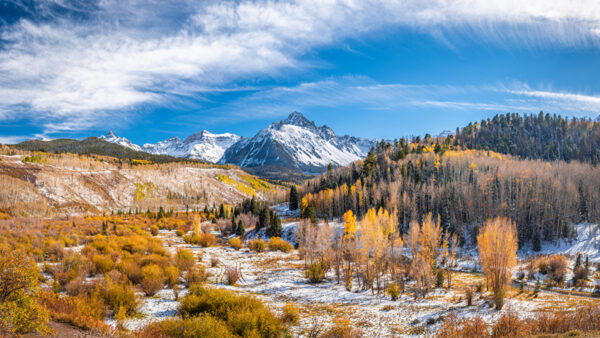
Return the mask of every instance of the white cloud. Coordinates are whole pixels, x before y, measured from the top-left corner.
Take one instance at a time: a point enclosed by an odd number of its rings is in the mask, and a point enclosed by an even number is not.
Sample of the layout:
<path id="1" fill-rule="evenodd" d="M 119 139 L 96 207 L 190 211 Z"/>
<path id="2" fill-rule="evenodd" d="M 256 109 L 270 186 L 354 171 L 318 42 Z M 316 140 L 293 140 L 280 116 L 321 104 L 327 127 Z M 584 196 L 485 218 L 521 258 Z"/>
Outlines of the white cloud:
<path id="1" fill-rule="evenodd" d="M 45 132 L 85 129 L 127 119 L 135 108 L 147 104 L 169 104 L 172 95 L 194 95 L 196 89 L 212 88 L 262 76 L 276 76 L 286 69 L 304 67 L 301 56 L 315 46 L 331 44 L 349 37 L 359 36 L 389 25 L 400 25 L 431 33 L 447 44 L 470 38 L 494 43 L 515 42 L 524 47 L 597 45 L 600 40 L 600 5 L 597 1 L 541 0 L 507 0 L 503 1 L 469 0 L 456 1 L 428 0 L 395 1 L 391 0 L 340 0 L 254 1 L 244 0 L 228 2 L 208 1 L 186 1 L 174 2 L 101 0 L 94 6 L 71 6 L 83 18 L 63 17 L 51 12 L 49 5 L 41 6 L 45 21 L 23 20 L 2 29 L 1 38 L 7 42 L 0 52 L 0 120 L 25 116 L 42 124 Z M 391 89 L 356 86 L 356 92 L 377 95 Z"/>
<path id="2" fill-rule="evenodd" d="M 586 95 L 577 93 L 557 92 L 531 89 L 527 84 L 515 83 L 506 85 L 460 86 L 393 84 L 379 84 L 366 77 L 343 77 L 314 82 L 308 82 L 293 86 L 274 87 L 267 90 L 262 90 L 214 109 L 215 116 L 222 116 L 214 119 L 213 123 L 234 118 L 240 120 L 246 119 L 250 116 L 259 119 L 275 119 L 292 110 L 309 111 L 325 108 L 334 108 L 335 112 L 346 109 L 367 111 L 384 111 L 401 114 L 404 110 L 417 108 L 423 112 L 434 111 L 451 113 L 462 112 L 478 112 L 503 113 L 507 112 L 528 113 L 536 113 L 542 110 L 546 112 L 579 117 L 592 117 L 600 113 L 600 96 Z"/>
<path id="3" fill-rule="evenodd" d="M 30 137 L 26 136 L 0 136 L 0 143 L 3 144 L 14 144 L 19 143 L 28 139 L 30 139 Z"/>

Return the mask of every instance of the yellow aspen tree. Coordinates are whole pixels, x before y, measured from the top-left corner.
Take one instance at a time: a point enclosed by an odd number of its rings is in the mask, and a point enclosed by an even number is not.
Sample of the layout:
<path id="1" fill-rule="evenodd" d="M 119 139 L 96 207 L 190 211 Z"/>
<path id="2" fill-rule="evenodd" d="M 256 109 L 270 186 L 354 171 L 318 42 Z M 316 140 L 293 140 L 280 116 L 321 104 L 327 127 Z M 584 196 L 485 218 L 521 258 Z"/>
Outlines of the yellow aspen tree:
<path id="1" fill-rule="evenodd" d="M 307 197 L 302 197 L 301 202 L 300 209 L 301 207 L 301 211 L 303 214 L 305 210 L 308 206 L 308 201 Z"/>
<path id="2" fill-rule="evenodd" d="M 515 223 L 505 217 L 498 217 L 486 221 L 482 230 L 477 237 L 480 263 L 485 275 L 489 282 L 493 292 L 496 307 L 499 311 L 504 303 L 506 288 L 511 278 L 513 269 L 517 263 L 517 252 L 518 246 L 516 228 Z"/>
<path id="3" fill-rule="evenodd" d="M 351 210 L 349 210 L 343 215 L 344 227 L 344 237 L 347 238 L 354 238 L 355 234 L 357 230 L 356 217 Z"/>
<path id="4" fill-rule="evenodd" d="M 434 222 L 431 212 L 424 218 L 420 233 L 419 240 L 421 247 L 421 251 L 424 258 L 431 264 L 432 268 L 435 268 L 436 264 L 436 260 L 439 253 L 438 250 L 441 240 L 442 231 L 440 223 L 439 218 Z"/>

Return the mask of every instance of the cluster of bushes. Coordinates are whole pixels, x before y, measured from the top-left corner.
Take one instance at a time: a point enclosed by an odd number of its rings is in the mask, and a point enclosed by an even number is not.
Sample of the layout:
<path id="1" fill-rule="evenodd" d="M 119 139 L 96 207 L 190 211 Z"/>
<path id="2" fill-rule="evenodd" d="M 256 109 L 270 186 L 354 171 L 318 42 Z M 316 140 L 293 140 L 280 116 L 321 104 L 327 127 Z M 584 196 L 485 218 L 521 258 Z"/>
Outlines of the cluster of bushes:
<path id="1" fill-rule="evenodd" d="M 184 236 L 184 241 L 189 244 L 198 245 L 199 245 L 203 247 L 210 247 L 215 245 L 219 242 L 215 235 L 208 233 L 195 233 L 188 235 Z"/>
<path id="2" fill-rule="evenodd" d="M 565 256 L 556 254 L 557 255 L 543 255 L 530 258 L 527 268 L 528 279 L 532 279 L 535 278 L 535 274 L 538 273 L 545 275 L 556 284 L 561 284 L 565 282 L 565 275 L 567 270 L 568 264 L 567 258 Z M 523 279 L 525 275 L 522 271 L 519 276 L 519 279 Z"/>
<path id="3" fill-rule="evenodd" d="M 281 251 L 286 253 L 290 252 L 293 248 L 293 246 L 288 242 L 284 240 L 279 237 L 271 237 L 268 242 L 268 246 L 269 250 L 274 251 Z"/>
<path id="4" fill-rule="evenodd" d="M 600 308 L 593 306 L 587 306 L 571 312 L 539 312 L 535 317 L 529 318 L 522 318 L 513 311 L 507 311 L 494 325 L 490 327 L 485 323 L 481 317 L 477 317 L 469 319 L 460 319 L 454 314 L 449 315 L 444 321 L 437 333 L 437 337 L 520 337 L 540 335 L 572 333 L 579 335 L 572 331 L 587 332 L 600 332 Z"/>
<path id="5" fill-rule="evenodd" d="M 248 248 L 253 251 L 258 252 L 263 252 L 267 246 L 267 244 L 264 240 L 260 239 L 256 239 L 248 241 Z"/>
<path id="6" fill-rule="evenodd" d="M 213 289 L 199 285 L 193 285 L 186 296 L 182 299 L 180 309 L 181 318 L 170 319 L 150 325 L 141 332 L 142 337 L 146 335 L 176 337 L 200 337 L 207 336 L 230 337 L 283 337 L 287 331 L 283 319 L 276 316 L 264 306 L 262 302 L 252 296 L 240 295 L 228 290 L 220 289 Z"/>
<path id="7" fill-rule="evenodd" d="M 258 252 L 263 252 L 267 248 L 272 251 L 281 251 L 287 253 L 291 251 L 294 247 L 288 242 L 284 240 L 279 237 L 271 237 L 267 243 L 262 239 L 255 239 L 248 241 L 248 248 L 253 251 Z"/>

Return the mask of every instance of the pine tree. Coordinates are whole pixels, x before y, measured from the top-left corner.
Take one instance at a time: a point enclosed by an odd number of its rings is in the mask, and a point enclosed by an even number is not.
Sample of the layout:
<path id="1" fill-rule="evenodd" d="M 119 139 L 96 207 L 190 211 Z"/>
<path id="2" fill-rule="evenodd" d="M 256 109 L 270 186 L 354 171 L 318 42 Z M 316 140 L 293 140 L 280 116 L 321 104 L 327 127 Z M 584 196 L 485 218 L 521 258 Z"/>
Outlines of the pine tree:
<path id="1" fill-rule="evenodd" d="M 269 221 L 268 211 L 267 207 L 262 208 L 259 215 L 259 220 L 257 226 L 257 230 L 263 228 L 267 226 Z"/>
<path id="2" fill-rule="evenodd" d="M 219 211 L 219 218 L 224 218 L 225 214 L 224 205 L 222 204 L 220 204 Z"/>
<path id="3" fill-rule="evenodd" d="M 574 266 L 573 271 L 576 271 L 581 265 L 582 261 L 582 257 L 581 253 L 578 253 L 576 257 L 576 260 Z"/>
<path id="4" fill-rule="evenodd" d="M 270 237 L 281 237 L 283 232 L 282 228 L 281 221 L 276 213 L 272 213 L 271 219 L 271 223 L 269 228 L 267 231 L 267 235 Z"/>
<path id="5" fill-rule="evenodd" d="M 443 269 L 439 268 L 437 269 L 436 278 L 436 283 L 435 283 L 438 288 L 443 286 L 444 280 L 444 274 Z"/>
<path id="6" fill-rule="evenodd" d="M 541 238 L 540 234 L 538 230 L 535 230 L 533 235 L 532 244 L 533 250 L 537 252 L 541 251 Z"/>
<path id="7" fill-rule="evenodd" d="M 108 225 L 106 221 L 103 221 L 102 226 L 102 232 L 104 236 L 108 235 Z"/>
<path id="8" fill-rule="evenodd" d="M 316 210 L 315 209 L 314 205 L 310 204 L 304 210 L 302 217 L 305 218 L 310 219 L 313 224 L 317 224 Z"/>
<path id="9" fill-rule="evenodd" d="M 236 231 L 236 235 L 241 236 L 243 236 L 245 233 L 245 229 L 243 223 L 243 222 L 240 218 Z"/>
<path id="10" fill-rule="evenodd" d="M 231 228 L 232 228 L 231 232 L 233 233 L 237 233 L 237 222 L 235 214 L 236 213 L 232 214 L 231 223 Z"/>
<path id="11" fill-rule="evenodd" d="M 297 189 L 295 185 L 292 185 L 290 189 L 289 204 L 289 209 L 292 210 L 297 210 L 298 208 L 298 198 Z"/>

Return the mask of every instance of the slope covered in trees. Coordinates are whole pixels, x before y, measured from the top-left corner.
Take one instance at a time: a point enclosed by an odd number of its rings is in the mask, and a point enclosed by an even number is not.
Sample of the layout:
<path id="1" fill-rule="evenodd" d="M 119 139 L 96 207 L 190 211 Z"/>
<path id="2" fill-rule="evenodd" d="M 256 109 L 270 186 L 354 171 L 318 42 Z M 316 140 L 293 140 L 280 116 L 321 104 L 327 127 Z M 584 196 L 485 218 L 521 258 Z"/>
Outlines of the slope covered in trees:
<path id="1" fill-rule="evenodd" d="M 537 115 L 527 115 L 511 114 L 497 115 L 490 119 L 484 120 L 479 123 L 472 123 L 456 132 L 454 144 L 473 149 L 491 150 L 502 153 L 514 155 L 524 158 L 551 160 L 564 160 L 568 161 L 575 160 L 596 164 L 600 163 L 600 123 L 582 119 L 567 119 L 560 116 L 541 113 Z"/>
<path id="2" fill-rule="evenodd" d="M 520 245 L 531 240 L 535 250 L 544 240 L 573 237 L 573 223 L 585 221 L 596 222 L 600 220 L 600 167 L 578 162 L 523 160 L 489 151 L 465 150 L 446 150 L 449 146 L 428 147 L 421 144 L 408 145 L 399 141 L 394 145 L 383 143 L 363 161 L 335 171 L 331 170 L 319 177 L 309 181 L 300 189 L 302 199 L 300 204 L 303 209 L 314 207 L 318 215 L 326 217 L 340 217 L 349 209 L 359 216 L 364 215 L 368 209 L 382 207 L 396 215 L 401 231 L 406 232 L 411 219 L 420 221 L 428 213 L 439 215 L 442 227 L 458 234 L 462 239 L 474 243 L 480 225 L 487 219 L 499 216 L 507 216 L 516 223 Z"/>
<path id="3" fill-rule="evenodd" d="M 90 137 L 83 140 L 63 139 L 49 140 L 51 141 L 32 140 L 13 145 L 11 147 L 22 150 L 58 153 L 69 153 L 91 155 L 91 154 L 115 157 L 124 160 L 138 160 L 151 161 L 157 163 L 180 162 L 196 162 L 200 163 L 201 161 L 175 157 L 166 155 L 157 155 L 135 150 L 94 137 Z"/>

